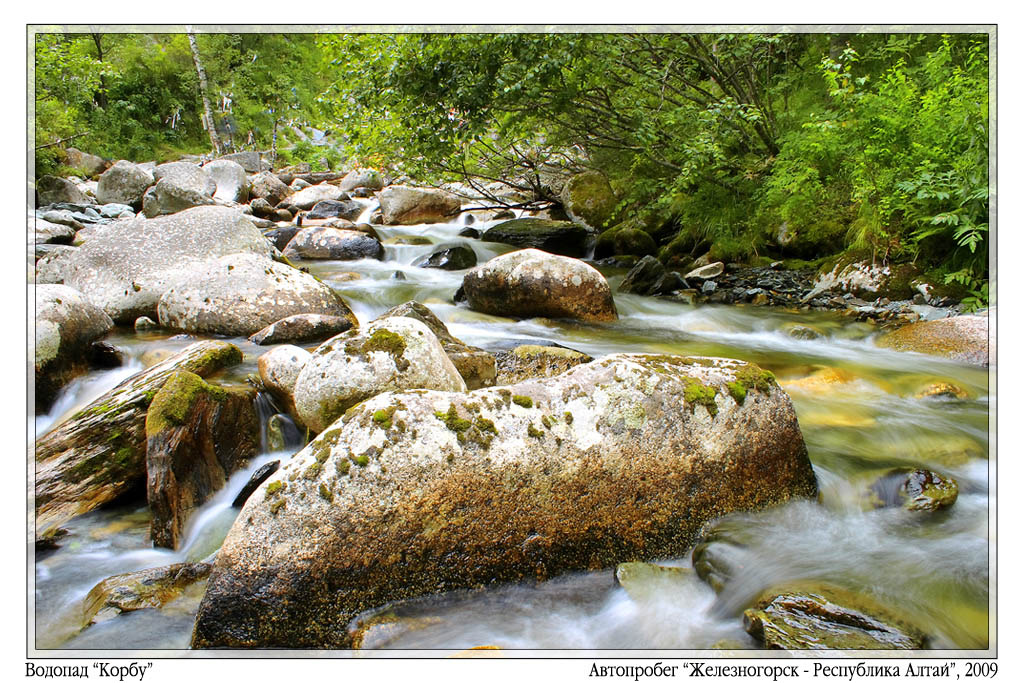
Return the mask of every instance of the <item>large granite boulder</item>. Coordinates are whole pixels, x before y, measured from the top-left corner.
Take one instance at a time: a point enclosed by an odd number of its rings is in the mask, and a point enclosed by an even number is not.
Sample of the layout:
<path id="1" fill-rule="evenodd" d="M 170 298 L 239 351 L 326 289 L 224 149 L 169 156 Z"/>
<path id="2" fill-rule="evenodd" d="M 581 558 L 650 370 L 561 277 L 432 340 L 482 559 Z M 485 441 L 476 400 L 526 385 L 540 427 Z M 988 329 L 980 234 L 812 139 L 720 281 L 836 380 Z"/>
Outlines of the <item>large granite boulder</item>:
<path id="1" fill-rule="evenodd" d="M 213 195 L 218 187 L 209 173 L 195 164 L 188 162 L 172 162 L 157 166 L 154 170 L 155 185 L 146 194 L 143 199 L 143 213 L 148 217 L 172 214 L 198 206 L 214 204 Z"/>
<path id="2" fill-rule="evenodd" d="M 167 290 L 188 278 L 197 266 L 224 255 L 236 253 L 251 253 L 269 257 L 274 249 L 246 216 L 230 208 L 210 206 L 193 208 L 167 217 L 118 221 L 107 226 L 66 259 L 64 269 L 65 283 L 79 290 L 111 316 L 115 322 L 130 323 L 140 316 L 156 317 L 158 300 Z"/>
<path id="3" fill-rule="evenodd" d="M 562 190 L 561 199 L 563 208 L 573 222 L 581 223 L 599 230 L 609 226 L 618 200 L 606 177 L 598 171 L 588 171 L 569 178 Z"/>
<path id="4" fill-rule="evenodd" d="M 291 195 L 293 191 L 275 175 L 267 171 L 256 174 L 251 180 L 250 189 L 250 195 L 254 198 L 260 198 L 264 199 L 272 206 L 276 206 L 283 200 Z"/>
<path id="5" fill-rule="evenodd" d="M 302 313 L 347 317 L 356 326 L 355 317 L 344 301 L 327 285 L 307 273 L 257 254 L 237 253 L 198 265 L 161 295 L 158 305 L 159 322 L 164 327 L 191 332 L 222 334 L 232 336 L 248 336 L 286 317 Z"/>
<path id="6" fill-rule="evenodd" d="M 240 165 L 244 169 L 246 173 L 255 174 L 266 169 L 267 165 L 261 161 L 259 153 L 255 151 L 245 151 L 224 155 L 218 158 L 218 160 L 231 161 Z"/>
<path id="7" fill-rule="evenodd" d="M 704 522 L 732 510 L 753 510 L 816 494 L 816 481 L 791 403 L 769 374 L 743 362 L 721 359 L 618 355 L 582 365 L 554 378 L 461 393 L 433 391 L 389 392 L 357 405 L 284 465 L 249 498 L 219 552 L 193 631 L 193 647 L 346 648 L 354 643 L 346 625 L 358 614 L 391 602 L 442 592 L 553 577 L 568 572 L 613 567 L 620 563 L 683 554 Z M 744 386 L 742 399 L 731 387 Z"/>
<path id="8" fill-rule="evenodd" d="M 616 320 L 618 316 L 608 283 L 598 271 L 582 261 L 533 249 L 525 249 L 497 257 L 469 271 L 463 279 L 464 292 L 472 309 L 496 315 L 523 317 L 569 318 L 592 322 Z"/>
<path id="9" fill-rule="evenodd" d="M 910 351 L 934 355 L 940 355 L 967 364 L 988 367 L 990 360 L 988 316 L 965 315 L 945 319 L 914 323 L 884 334 L 875 342 L 880 346 L 901 351 Z"/>
<path id="10" fill-rule="evenodd" d="M 384 254 L 383 246 L 374 236 L 361 231 L 341 229 L 324 226 L 302 228 L 289 242 L 283 253 L 288 258 L 310 259 L 353 260 L 368 258 L 380 260 Z"/>
<path id="11" fill-rule="evenodd" d="M 465 390 L 465 383 L 431 330 L 420 321 L 406 317 L 388 317 L 371 322 L 364 330 L 351 330 L 329 340 L 316 349 L 296 380 L 294 391 L 295 404 L 302 422 L 316 432 L 322 431 L 354 405 L 383 392 L 417 388 L 460 392 Z"/>
<path id="12" fill-rule="evenodd" d="M 221 158 L 205 164 L 202 168 L 214 181 L 216 189 L 212 196 L 216 199 L 228 202 L 244 202 L 248 199 L 249 184 L 245 169 L 239 164 L 231 160 Z"/>
<path id="13" fill-rule="evenodd" d="M 258 357 L 258 371 L 263 384 L 273 397 L 281 401 L 283 407 L 292 415 L 297 417 L 298 413 L 294 401 L 294 391 L 296 382 L 302 370 L 311 357 L 310 352 L 293 345 L 284 344 L 275 347 Z"/>
<path id="14" fill-rule="evenodd" d="M 326 183 L 322 183 L 317 185 L 311 185 L 292 194 L 289 198 L 288 203 L 302 210 L 308 210 L 313 208 L 317 204 L 322 201 L 338 201 L 344 196 L 344 192 L 337 186 Z"/>
<path id="15" fill-rule="evenodd" d="M 383 188 L 384 184 L 383 178 L 379 171 L 372 169 L 359 168 L 351 171 L 343 177 L 339 184 L 341 190 L 347 192 L 357 188 L 367 188 L 373 190 L 379 190 Z"/>
<path id="16" fill-rule="evenodd" d="M 332 199 L 326 199 L 315 204 L 309 212 L 305 215 L 304 219 L 320 219 L 337 218 L 354 221 L 362 214 L 366 207 L 362 204 L 356 201 L 348 200 L 341 201 Z"/>
<path id="17" fill-rule="evenodd" d="M 590 233 L 585 227 L 566 221 L 558 221 L 536 218 L 519 218 L 500 223 L 486 230 L 481 236 L 481 240 L 513 245 L 519 247 L 539 249 L 551 253 L 574 257 L 581 257 L 587 255 L 587 244 Z"/>
<path id="18" fill-rule="evenodd" d="M 379 198 L 383 222 L 388 225 L 398 224 L 403 225 L 445 222 L 460 211 L 461 202 L 458 197 L 440 190 L 428 189 L 397 185 L 393 185 L 383 189 L 379 194 Z"/>
<path id="19" fill-rule="evenodd" d="M 141 208 L 144 193 L 155 181 L 152 171 L 146 169 L 129 161 L 119 160 L 99 177 L 96 195 L 97 199 L 100 204 L 116 203 L 129 205 L 136 209 Z"/>
<path id="20" fill-rule="evenodd" d="M 109 316 L 74 289 L 60 284 L 36 284 L 35 289 L 35 401 L 37 412 L 45 412 L 62 386 L 89 367 L 90 345 L 113 328 L 113 322 Z"/>

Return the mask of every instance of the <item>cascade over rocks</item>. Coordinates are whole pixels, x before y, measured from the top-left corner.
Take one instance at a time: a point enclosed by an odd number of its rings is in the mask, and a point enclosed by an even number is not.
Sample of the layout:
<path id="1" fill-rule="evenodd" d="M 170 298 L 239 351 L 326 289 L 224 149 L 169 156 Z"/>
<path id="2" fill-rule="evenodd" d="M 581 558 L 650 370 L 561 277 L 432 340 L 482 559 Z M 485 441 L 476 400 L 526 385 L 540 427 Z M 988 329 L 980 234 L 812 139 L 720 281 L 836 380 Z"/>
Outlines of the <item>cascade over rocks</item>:
<path id="1" fill-rule="evenodd" d="M 283 253 L 286 258 L 345 260 L 355 260 L 365 258 L 382 259 L 384 254 L 383 246 L 374 236 L 361 231 L 342 229 L 324 226 L 302 228 L 289 242 Z"/>
<path id="2" fill-rule="evenodd" d="M 123 160 L 119 160 L 99 177 L 96 195 L 99 204 L 117 203 L 131 205 L 135 210 L 141 208 L 143 195 L 148 187 L 152 186 L 155 181 L 152 171 L 147 170 L 139 165 Z"/>
<path id="3" fill-rule="evenodd" d="M 471 309 L 496 315 L 526 317 L 570 318 L 591 322 L 613 321 L 618 317 L 610 289 L 606 280 L 596 269 L 577 259 L 551 254 L 535 249 L 525 249 L 497 257 L 469 271 L 463 279 L 464 292 Z"/>
<path id="4" fill-rule="evenodd" d="M 462 203 L 459 198 L 441 190 L 418 188 L 399 185 L 393 185 L 383 189 L 378 195 L 383 223 L 387 225 L 404 225 L 446 222 L 448 218 L 458 213 Z"/>
<path id="5" fill-rule="evenodd" d="M 345 625 L 360 613 L 394 601 L 453 590 L 533 579 L 683 553 L 705 521 L 733 510 L 752 510 L 817 493 L 815 479 L 791 403 L 766 372 L 740 361 L 663 356 L 615 355 L 571 369 L 558 377 L 462 393 L 407 391 L 381 394 L 356 407 L 285 464 L 250 497 L 221 548 L 193 629 L 193 647 L 263 647 L 340 648 L 354 644 Z M 740 400 L 734 386 L 747 389 Z"/>
<path id="6" fill-rule="evenodd" d="M 591 233 L 585 227 L 566 221 L 558 221 L 536 218 L 519 218 L 500 223 L 486 230 L 480 238 L 484 241 L 497 242 L 521 247 L 538 249 L 551 253 L 574 257 L 586 256 L 588 239 Z"/>
<path id="7" fill-rule="evenodd" d="M 35 403 L 37 412 L 45 412 L 52 402 L 60 388 L 76 376 L 85 372 L 89 364 L 90 345 L 113 328 L 113 322 L 108 315 L 85 298 L 80 292 L 61 284 L 36 284 L 35 289 Z"/>
<path id="8" fill-rule="evenodd" d="M 217 341 L 205 341 L 192 344 L 177 354 L 125 380 L 37 440 L 35 490 L 36 518 L 36 539 L 40 538 L 63 523 L 117 498 L 145 481 L 146 434 L 145 429 L 146 413 L 153 398 L 169 377 L 177 371 L 186 370 L 205 378 L 221 369 L 242 362 L 242 352 L 234 345 Z"/>
<path id="9" fill-rule="evenodd" d="M 168 289 L 187 280 L 198 266 L 227 254 L 248 253 L 271 257 L 273 248 L 249 219 L 237 211 L 226 207 L 195 207 L 167 217 L 119 221 L 106 226 L 65 260 L 65 283 L 79 290 L 119 323 L 131 323 L 141 315 L 157 318 L 157 302 Z"/>
<path id="10" fill-rule="evenodd" d="M 431 330 L 419 320 L 406 317 L 388 317 L 371 322 L 364 330 L 350 330 L 327 341 L 315 350 L 297 378 L 294 389 L 295 404 L 302 422 L 315 432 L 321 432 L 356 404 L 382 392 L 417 388 L 461 392 L 466 390 L 465 383 Z"/>
<path id="11" fill-rule="evenodd" d="M 290 415 L 298 418 L 298 413 L 294 401 L 294 394 L 295 384 L 302 370 L 312 356 L 308 351 L 297 346 L 284 344 L 277 346 L 258 357 L 258 371 L 263 384 L 273 397 L 279 400 Z"/>
<path id="12" fill-rule="evenodd" d="M 256 391 L 251 387 L 226 389 L 209 384 L 197 375 L 187 371 L 179 371 L 170 377 L 156 393 L 147 411 L 146 440 L 147 499 L 152 517 L 150 536 L 155 546 L 177 549 L 186 523 L 191 513 L 225 485 L 227 478 L 259 452 L 260 424 L 255 405 Z"/>
<path id="13" fill-rule="evenodd" d="M 181 280 L 166 291 L 158 302 L 159 321 L 162 326 L 183 331 L 248 336 L 288 316 L 304 313 L 346 317 L 353 326 L 357 324 L 354 316 L 344 301 L 328 286 L 307 273 L 257 254 L 236 253 L 196 266 Z"/>

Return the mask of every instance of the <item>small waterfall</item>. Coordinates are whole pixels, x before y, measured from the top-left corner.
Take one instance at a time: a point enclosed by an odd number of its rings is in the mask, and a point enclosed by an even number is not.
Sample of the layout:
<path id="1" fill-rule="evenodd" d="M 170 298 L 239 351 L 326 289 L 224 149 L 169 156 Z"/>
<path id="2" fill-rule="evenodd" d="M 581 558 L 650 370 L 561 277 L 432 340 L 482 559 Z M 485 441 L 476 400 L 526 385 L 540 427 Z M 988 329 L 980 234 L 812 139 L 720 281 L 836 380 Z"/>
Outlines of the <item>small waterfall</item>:
<path id="1" fill-rule="evenodd" d="M 364 201 L 357 199 L 353 200 L 361 203 L 365 203 L 366 207 L 354 222 L 357 224 L 365 223 L 369 223 L 372 215 L 380 206 L 379 200 L 375 199 L 368 201 Z"/>

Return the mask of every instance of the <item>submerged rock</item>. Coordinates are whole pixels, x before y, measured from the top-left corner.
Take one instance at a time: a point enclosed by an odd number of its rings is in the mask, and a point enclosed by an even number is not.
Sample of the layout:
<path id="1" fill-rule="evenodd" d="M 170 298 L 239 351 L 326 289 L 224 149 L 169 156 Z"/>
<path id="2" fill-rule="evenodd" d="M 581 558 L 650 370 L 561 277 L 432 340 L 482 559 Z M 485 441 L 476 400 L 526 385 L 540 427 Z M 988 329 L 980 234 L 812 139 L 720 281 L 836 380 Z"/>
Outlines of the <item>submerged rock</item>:
<path id="1" fill-rule="evenodd" d="M 675 585 L 694 581 L 696 577 L 692 569 L 685 567 L 665 566 L 644 562 L 629 562 L 618 565 L 615 572 L 615 578 L 618 583 L 634 601 L 644 602 L 654 599 L 663 599 L 666 594 L 666 589 L 670 590 Z"/>
<path id="2" fill-rule="evenodd" d="M 824 584 L 805 584 L 767 591 L 752 608 L 744 611 L 744 629 L 770 649 L 798 650 L 891 649 L 924 649 L 928 642 L 924 633 L 888 608 L 868 598 L 837 587 Z"/>
<path id="3" fill-rule="evenodd" d="M 876 341 L 879 346 L 897 350 L 944 356 L 962 363 L 984 367 L 988 367 L 990 357 L 988 316 L 964 315 L 945 319 L 914 323 L 885 334 Z"/>
<path id="4" fill-rule="evenodd" d="M 610 289 L 606 280 L 596 269 L 577 259 L 555 255 L 534 249 L 525 249 L 494 258 L 468 272 L 463 279 L 464 292 L 471 308 L 486 313 L 505 316 L 530 317 L 570 318 L 591 322 L 613 321 L 618 317 Z"/>
<path id="5" fill-rule="evenodd" d="M 160 608 L 181 595 L 190 586 L 206 579 L 212 567 L 209 563 L 182 563 L 113 576 L 102 581 L 92 588 L 85 599 L 84 612 L 85 625 L 97 623 L 124 613 L 144 609 Z"/>
<path id="6" fill-rule="evenodd" d="M 591 356 L 569 349 L 556 346 L 521 345 L 514 349 L 497 353 L 495 357 L 497 372 L 495 383 L 499 385 L 514 384 L 530 379 L 536 379 L 556 376 L 575 366 L 593 361 Z"/>
<path id="7" fill-rule="evenodd" d="M 162 326 L 183 331 L 223 334 L 231 336 L 249 336 L 282 319 L 299 314 L 313 314 L 346 318 L 352 327 L 358 323 L 345 302 L 327 285 L 310 275 L 288 265 L 276 262 L 259 255 L 242 253 L 228 255 L 195 268 L 161 296 L 158 305 L 159 322 Z"/>
<path id="8" fill-rule="evenodd" d="M 153 398 L 169 377 L 177 371 L 186 370 L 205 377 L 222 368 L 242 362 L 241 350 L 227 342 L 205 341 L 192 344 L 179 353 L 127 379 L 36 441 L 36 475 L 35 480 L 36 534 L 38 538 L 54 527 L 116 498 L 145 483 L 146 413 Z"/>
<path id="9" fill-rule="evenodd" d="M 920 469 L 901 468 L 890 471 L 873 483 L 870 488 L 870 496 L 875 507 L 902 507 L 910 511 L 935 511 L 953 505 L 958 498 L 958 486 L 955 480 L 932 471 Z"/>
<path id="10" fill-rule="evenodd" d="M 107 314 L 94 305 L 79 292 L 67 286 L 55 284 L 36 284 L 35 289 L 35 342 L 34 346 L 35 368 L 35 406 L 37 412 L 46 412 L 61 388 L 74 377 L 85 372 L 89 365 L 91 344 L 113 328 L 113 322 Z"/>
<path id="11" fill-rule="evenodd" d="M 381 394 L 351 409 L 259 488 L 244 506 L 222 547 L 193 631 L 193 647 L 352 647 L 345 625 L 362 612 L 395 601 L 445 591 L 533 579 L 683 553 L 704 521 L 733 510 L 752 510 L 817 493 L 814 476 L 789 397 L 758 367 L 732 360 L 620 355 L 581 365 L 555 378 L 469 392 L 409 391 Z"/>
<path id="12" fill-rule="evenodd" d="M 154 396 L 146 417 L 146 451 L 147 499 L 152 516 L 150 536 L 155 546 L 176 550 L 183 530 L 190 514 L 224 486 L 228 477 L 259 452 L 260 426 L 255 406 L 255 390 L 248 388 L 227 389 L 208 384 L 196 374 L 181 370 L 170 377 Z"/>
<path id="13" fill-rule="evenodd" d="M 539 249 L 549 253 L 581 258 L 587 254 L 588 239 L 591 233 L 584 227 L 568 221 L 556 221 L 534 218 L 519 218 L 500 223 L 488 229 L 482 234 L 481 240 L 513 245 L 518 247 Z"/>
<path id="14" fill-rule="evenodd" d="M 965 389 L 958 385 L 948 382 L 935 382 L 921 388 L 914 394 L 914 398 L 921 399 L 937 399 L 966 400 L 970 398 L 969 394 Z"/>
<path id="15" fill-rule="evenodd" d="M 170 288 L 188 279 L 197 267 L 227 254 L 248 253 L 271 257 L 273 248 L 246 216 L 230 208 L 209 206 L 194 208 L 169 216 L 152 219 L 134 219 L 111 223 L 70 255 L 62 267 L 66 284 L 77 289 L 99 306 L 116 322 L 130 323 L 143 314 L 155 319 L 159 299 Z"/>
<path id="16" fill-rule="evenodd" d="M 365 330 L 352 330 L 330 339 L 315 350 L 297 378 L 294 389 L 295 406 L 303 423 L 315 432 L 321 432 L 354 405 L 382 392 L 418 388 L 451 391 L 465 391 L 465 383 L 430 329 L 420 321 L 406 317 L 386 317 L 370 323 Z"/>

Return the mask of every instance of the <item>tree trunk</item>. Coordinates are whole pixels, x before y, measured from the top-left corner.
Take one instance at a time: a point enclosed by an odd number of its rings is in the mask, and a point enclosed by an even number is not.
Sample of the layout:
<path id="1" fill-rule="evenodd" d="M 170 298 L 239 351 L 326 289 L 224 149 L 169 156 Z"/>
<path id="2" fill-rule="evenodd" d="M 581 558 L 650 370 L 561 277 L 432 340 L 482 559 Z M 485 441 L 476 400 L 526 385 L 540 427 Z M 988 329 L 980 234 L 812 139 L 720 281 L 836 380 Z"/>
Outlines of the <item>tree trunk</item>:
<path id="1" fill-rule="evenodd" d="M 212 147 L 216 155 L 220 155 L 221 151 L 221 145 L 217 135 L 208 96 L 208 86 L 205 71 L 202 64 L 194 33 L 188 31 L 188 38 L 195 66 L 199 79 L 200 91 L 203 107 L 203 117 L 204 125 L 208 131 Z"/>
<path id="2" fill-rule="evenodd" d="M 96 105 L 105 110 L 107 106 L 107 86 L 105 77 L 101 72 L 100 77 L 100 89 L 95 98 Z M 97 53 L 97 58 L 99 62 L 103 63 L 103 54 L 101 41 L 102 35 L 98 33 L 92 33 L 91 35 L 96 47 Z"/>

